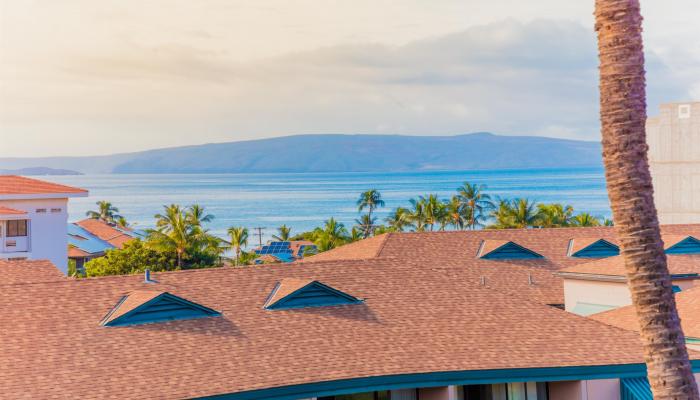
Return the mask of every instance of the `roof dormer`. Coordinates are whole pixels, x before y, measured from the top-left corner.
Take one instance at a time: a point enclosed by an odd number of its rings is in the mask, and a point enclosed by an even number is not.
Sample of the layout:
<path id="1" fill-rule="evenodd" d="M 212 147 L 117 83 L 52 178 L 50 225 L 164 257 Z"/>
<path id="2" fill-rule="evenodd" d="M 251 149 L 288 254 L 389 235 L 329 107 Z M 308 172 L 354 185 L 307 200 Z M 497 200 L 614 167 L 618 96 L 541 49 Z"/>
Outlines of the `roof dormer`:
<path id="1" fill-rule="evenodd" d="M 534 259 L 543 258 L 543 256 L 538 253 L 511 241 L 495 240 L 486 240 L 482 242 L 477 255 L 479 258 L 495 260 L 506 259 Z"/>
<path id="2" fill-rule="evenodd" d="M 600 238 L 576 238 L 571 240 L 569 248 L 569 257 L 588 258 L 604 258 L 619 255 L 619 247 L 615 244 L 607 240 Z"/>
<path id="3" fill-rule="evenodd" d="M 364 302 L 362 300 L 315 280 L 286 278 L 278 282 L 264 305 L 265 309 L 272 310 L 315 307 L 345 305 L 358 304 Z"/>
<path id="4" fill-rule="evenodd" d="M 665 252 L 668 254 L 700 254 L 700 240 L 692 236 L 676 235 L 671 236 L 665 236 L 663 237 L 665 248 Z"/>
<path id="5" fill-rule="evenodd" d="M 109 313 L 104 317 L 100 324 L 108 327 L 136 325 L 208 317 L 216 317 L 222 314 L 217 311 L 163 291 L 149 290 L 137 290 L 122 297 Z"/>

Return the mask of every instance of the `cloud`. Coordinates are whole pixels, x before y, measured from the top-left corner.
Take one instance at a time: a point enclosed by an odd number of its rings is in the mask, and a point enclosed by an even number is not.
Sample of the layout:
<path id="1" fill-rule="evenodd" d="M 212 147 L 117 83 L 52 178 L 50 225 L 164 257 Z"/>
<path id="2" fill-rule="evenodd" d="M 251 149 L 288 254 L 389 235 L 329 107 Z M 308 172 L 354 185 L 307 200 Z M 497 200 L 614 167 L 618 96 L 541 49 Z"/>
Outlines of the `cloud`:
<path id="1" fill-rule="evenodd" d="M 242 63 L 232 54 L 182 44 L 150 45 L 123 40 L 119 46 L 52 60 L 49 70 L 4 70 L 3 78 L 3 102 L 12 101 L 0 114 L 3 130 L 28 137 L 40 137 L 46 145 L 72 142 L 71 151 L 84 153 L 104 152 L 302 133 L 363 133 L 446 134 L 485 131 L 517 135 L 541 135 L 598 140 L 597 55 L 593 31 L 573 21 L 537 20 L 527 23 L 507 20 L 402 45 L 362 44 L 335 46 Z M 655 54 L 647 52 L 650 109 L 660 102 L 690 97 L 691 85 L 685 86 Z M 117 138 L 107 150 L 103 148 L 106 137 Z"/>

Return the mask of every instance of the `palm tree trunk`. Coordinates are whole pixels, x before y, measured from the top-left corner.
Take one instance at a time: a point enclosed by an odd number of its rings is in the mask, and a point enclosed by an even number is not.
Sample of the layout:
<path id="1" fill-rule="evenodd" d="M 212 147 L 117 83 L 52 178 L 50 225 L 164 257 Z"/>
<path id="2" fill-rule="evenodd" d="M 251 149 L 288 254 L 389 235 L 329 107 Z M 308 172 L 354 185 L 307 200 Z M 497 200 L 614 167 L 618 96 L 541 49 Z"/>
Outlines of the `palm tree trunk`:
<path id="1" fill-rule="evenodd" d="M 646 111 L 644 60 L 641 31 L 642 19 L 638 0 L 596 0 L 596 29 L 598 36 L 600 67 L 600 108 L 603 142 L 603 153 L 609 197 L 625 263 L 628 283 L 639 322 L 650 384 L 655 399 L 698 399 L 698 391 L 692 372 L 678 315 L 660 234 L 647 158 L 647 149 L 645 129 Z"/>

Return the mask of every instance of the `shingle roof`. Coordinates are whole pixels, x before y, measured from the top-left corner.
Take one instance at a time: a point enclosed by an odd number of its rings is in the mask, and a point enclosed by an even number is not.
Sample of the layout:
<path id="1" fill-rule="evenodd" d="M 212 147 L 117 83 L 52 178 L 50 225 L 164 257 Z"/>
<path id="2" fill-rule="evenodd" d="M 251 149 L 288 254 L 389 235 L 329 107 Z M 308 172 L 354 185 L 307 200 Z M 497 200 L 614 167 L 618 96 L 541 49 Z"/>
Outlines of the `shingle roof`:
<path id="1" fill-rule="evenodd" d="M 4 288 L 0 293 L 0 326 L 4 326 L 0 352 L 6 362 L 0 363 L 0 378 L 5 396 L 16 398 L 173 398 L 194 397 L 338 379 L 425 372 L 642 363 L 642 353 L 637 335 L 553 308 L 525 301 L 470 283 L 456 268 L 440 269 L 393 260 L 379 260 L 370 262 L 351 261 L 241 268 L 225 268 L 158 273 L 157 284 L 144 284 L 141 276 L 110 277 Z M 223 312 L 221 317 L 112 328 L 99 326 L 99 322 L 124 294 L 146 289 L 165 291 Z M 359 305 L 268 311 L 263 308 L 268 293 L 284 278 L 319 281 L 366 300 Z"/>
<path id="2" fill-rule="evenodd" d="M 559 273 L 565 273 L 616 276 L 625 276 L 625 271 L 624 260 L 622 256 L 616 256 L 587 262 L 560 270 Z M 671 274 L 689 274 L 700 273 L 700 255 L 667 255 L 667 265 Z"/>
<path id="3" fill-rule="evenodd" d="M 28 213 L 25 211 L 13 209 L 8 207 L 0 206 L 0 215 L 23 215 Z"/>
<path id="4" fill-rule="evenodd" d="M 25 284 L 41 282 L 48 282 L 63 281 L 68 278 L 48 260 L 6 260 L 0 259 L 0 286 Z"/>
<path id="5" fill-rule="evenodd" d="M 59 193 L 63 194 L 72 193 L 87 193 L 87 190 L 79 188 L 58 184 L 21 176 L 11 175 L 0 175 L 0 195 L 7 194 L 48 194 Z"/>
<path id="6" fill-rule="evenodd" d="M 387 233 L 341 246 L 337 248 L 305 258 L 304 261 L 317 261 L 340 260 L 354 260 L 371 259 L 379 256 L 380 251 L 386 242 L 391 237 L 392 233 Z"/>
<path id="7" fill-rule="evenodd" d="M 475 258 L 483 241 L 512 241 L 543 256 L 543 259 L 516 260 L 508 260 L 508 262 L 555 270 L 579 264 L 591 260 L 570 257 L 568 253 L 571 240 L 581 239 L 592 240 L 603 239 L 614 244 L 618 243 L 614 227 L 576 227 L 572 228 L 527 229 L 489 229 L 469 231 L 420 232 L 391 233 L 349 244 L 306 259 L 306 261 L 389 258 L 394 258 L 410 260 L 441 261 L 446 260 L 462 262 L 468 262 Z M 700 237 L 700 224 L 689 224 L 685 225 L 667 225 L 660 227 L 665 238 L 669 235 L 694 235 Z M 492 260 L 494 264 L 504 262 Z"/>
<path id="8" fill-rule="evenodd" d="M 675 295 L 677 307 L 683 330 L 686 337 L 700 338 L 700 287 L 695 287 L 677 293 Z M 639 327 L 635 312 L 635 307 L 631 305 L 592 315 L 589 318 L 614 326 L 633 331 L 639 331 Z"/>

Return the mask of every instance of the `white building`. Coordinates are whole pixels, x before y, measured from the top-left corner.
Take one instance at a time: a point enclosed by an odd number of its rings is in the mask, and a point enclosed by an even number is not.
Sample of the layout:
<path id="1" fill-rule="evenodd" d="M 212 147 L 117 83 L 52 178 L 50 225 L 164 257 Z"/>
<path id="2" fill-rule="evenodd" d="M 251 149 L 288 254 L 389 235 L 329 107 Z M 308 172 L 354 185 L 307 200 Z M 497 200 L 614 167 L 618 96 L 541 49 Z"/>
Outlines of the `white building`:
<path id="1" fill-rule="evenodd" d="M 67 273 L 67 241 L 68 199 L 72 197 L 84 197 L 89 194 L 86 190 L 24 177 L 9 175 L 0 175 L 0 259 L 48 259 L 59 268 L 62 272 Z"/>
<path id="2" fill-rule="evenodd" d="M 660 223 L 665 224 L 700 223 L 700 102 L 689 102 L 685 103 L 671 103 L 661 105 L 659 116 L 648 118 L 646 126 L 649 149 L 649 158 L 655 194 L 655 202 L 659 215 Z"/>

